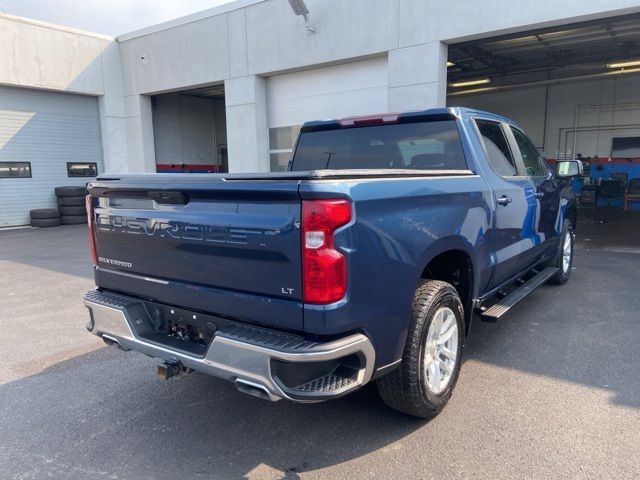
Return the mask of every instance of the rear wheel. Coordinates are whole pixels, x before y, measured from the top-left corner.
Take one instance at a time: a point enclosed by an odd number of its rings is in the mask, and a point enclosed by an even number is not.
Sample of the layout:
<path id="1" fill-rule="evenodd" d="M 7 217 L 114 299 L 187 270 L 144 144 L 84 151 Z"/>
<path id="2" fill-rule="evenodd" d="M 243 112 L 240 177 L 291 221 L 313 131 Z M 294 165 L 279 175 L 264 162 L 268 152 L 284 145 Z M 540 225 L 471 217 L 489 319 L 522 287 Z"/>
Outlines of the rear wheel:
<path id="1" fill-rule="evenodd" d="M 392 408 L 417 417 L 430 418 L 440 412 L 450 398 L 460 370 L 462 351 L 462 336 L 464 329 L 462 304 L 455 288 L 446 282 L 429 280 L 421 282 L 415 293 L 411 321 L 401 365 L 396 369 L 377 381 L 378 389 L 383 400 Z"/>

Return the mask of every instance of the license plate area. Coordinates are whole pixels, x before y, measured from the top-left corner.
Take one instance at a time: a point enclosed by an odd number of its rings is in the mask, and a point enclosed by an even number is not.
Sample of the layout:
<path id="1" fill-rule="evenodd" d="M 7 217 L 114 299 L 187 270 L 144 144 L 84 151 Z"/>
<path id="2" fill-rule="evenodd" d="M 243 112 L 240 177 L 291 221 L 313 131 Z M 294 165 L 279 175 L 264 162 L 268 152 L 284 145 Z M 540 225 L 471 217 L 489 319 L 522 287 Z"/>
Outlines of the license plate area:
<path id="1" fill-rule="evenodd" d="M 143 307 L 138 315 L 132 316 L 133 322 L 132 326 L 137 336 L 152 343 L 193 356 L 204 357 L 217 331 L 234 322 L 223 318 L 177 307 L 170 306 L 150 301 L 140 301 Z"/>

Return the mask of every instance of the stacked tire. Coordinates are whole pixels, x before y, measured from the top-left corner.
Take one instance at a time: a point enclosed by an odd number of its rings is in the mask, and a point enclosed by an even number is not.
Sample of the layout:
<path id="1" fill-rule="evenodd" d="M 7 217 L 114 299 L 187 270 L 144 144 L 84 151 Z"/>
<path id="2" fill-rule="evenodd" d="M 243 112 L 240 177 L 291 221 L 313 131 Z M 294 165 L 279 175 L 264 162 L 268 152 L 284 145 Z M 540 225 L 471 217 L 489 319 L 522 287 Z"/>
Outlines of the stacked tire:
<path id="1" fill-rule="evenodd" d="M 87 192 L 85 187 L 77 186 L 64 186 L 55 188 L 55 194 L 57 198 L 58 209 L 60 213 L 61 223 L 65 225 L 78 224 L 82 224 L 87 223 L 87 219 L 85 207 L 85 199 Z"/>
<path id="2" fill-rule="evenodd" d="M 34 227 L 52 227 L 60 225 L 62 223 L 58 209 L 54 208 L 45 208 L 41 209 L 34 209 L 30 211 L 30 225 Z"/>

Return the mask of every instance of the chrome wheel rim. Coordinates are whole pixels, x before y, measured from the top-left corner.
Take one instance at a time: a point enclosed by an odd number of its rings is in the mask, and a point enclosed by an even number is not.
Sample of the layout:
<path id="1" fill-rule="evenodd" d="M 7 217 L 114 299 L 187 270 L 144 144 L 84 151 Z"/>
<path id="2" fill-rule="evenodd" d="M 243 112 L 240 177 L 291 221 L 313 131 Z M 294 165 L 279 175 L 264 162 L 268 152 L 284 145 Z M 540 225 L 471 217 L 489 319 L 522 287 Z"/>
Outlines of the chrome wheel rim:
<path id="1" fill-rule="evenodd" d="M 427 333 L 426 343 L 424 351 L 424 373 L 429 390 L 435 394 L 439 394 L 448 386 L 455 371 L 458 351 L 458 328 L 456 316 L 450 308 L 442 307 L 435 312 Z"/>
<path id="2" fill-rule="evenodd" d="M 568 272 L 570 267 L 572 254 L 572 245 L 571 232 L 567 231 L 563 242 L 562 261 L 563 272 L 566 273 Z"/>

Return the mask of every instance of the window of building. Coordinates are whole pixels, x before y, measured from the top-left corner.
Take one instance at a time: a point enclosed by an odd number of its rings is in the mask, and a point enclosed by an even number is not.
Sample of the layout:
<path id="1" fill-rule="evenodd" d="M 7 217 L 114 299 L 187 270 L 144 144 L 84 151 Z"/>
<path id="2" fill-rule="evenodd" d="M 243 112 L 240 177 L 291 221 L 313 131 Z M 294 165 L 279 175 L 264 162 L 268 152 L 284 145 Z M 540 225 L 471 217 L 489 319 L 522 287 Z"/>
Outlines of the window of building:
<path id="1" fill-rule="evenodd" d="M 95 163 L 67 162 L 67 171 L 68 177 L 97 177 L 97 164 Z"/>
<path id="2" fill-rule="evenodd" d="M 32 178 L 31 169 L 31 162 L 0 162 L 0 178 Z"/>
<path id="3" fill-rule="evenodd" d="M 287 170 L 292 154 L 294 145 L 301 127 L 299 126 L 292 126 L 288 127 L 269 128 L 269 143 L 270 165 L 271 171 L 283 171 Z"/>
<path id="4" fill-rule="evenodd" d="M 612 140 L 611 157 L 618 158 L 635 158 L 640 157 L 640 137 L 614 137 Z"/>

